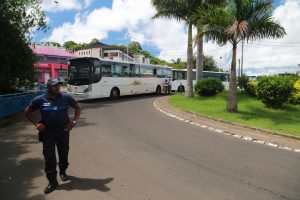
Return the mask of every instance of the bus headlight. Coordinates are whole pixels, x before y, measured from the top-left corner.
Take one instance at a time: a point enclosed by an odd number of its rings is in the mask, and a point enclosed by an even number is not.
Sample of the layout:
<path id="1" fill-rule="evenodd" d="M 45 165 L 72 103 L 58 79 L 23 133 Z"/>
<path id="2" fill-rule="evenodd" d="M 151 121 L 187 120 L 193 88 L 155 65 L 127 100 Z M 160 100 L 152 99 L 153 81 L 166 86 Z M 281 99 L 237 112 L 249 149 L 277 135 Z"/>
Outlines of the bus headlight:
<path id="1" fill-rule="evenodd" d="M 92 90 L 92 86 L 90 84 L 87 89 L 86 87 L 86 89 L 82 92 L 86 93 Z"/>

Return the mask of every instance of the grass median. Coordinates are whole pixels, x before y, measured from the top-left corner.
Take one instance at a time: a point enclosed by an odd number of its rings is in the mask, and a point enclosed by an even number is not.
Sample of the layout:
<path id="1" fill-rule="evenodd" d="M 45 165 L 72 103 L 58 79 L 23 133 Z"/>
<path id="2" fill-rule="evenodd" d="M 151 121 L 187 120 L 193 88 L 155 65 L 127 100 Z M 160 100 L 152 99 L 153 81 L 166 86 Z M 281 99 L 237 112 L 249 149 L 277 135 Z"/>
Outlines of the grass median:
<path id="1" fill-rule="evenodd" d="M 260 128 L 266 129 L 289 134 L 300 136 L 300 105 L 286 105 L 281 109 L 274 109 L 266 108 L 263 103 L 256 98 L 247 95 L 243 93 L 237 93 L 238 103 L 238 113 L 228 113 L 226 110 L 226 103 L 227 93 L 223 92 L 213 97 L 202 97 L 197 95 L 193 98 L 186 98 L 183 94 L 179 94 L 173 95 L 170 99 L 170 104 L 176 107 L 180 108 L 184 110 L 189 111 L 216 118 Z"/>

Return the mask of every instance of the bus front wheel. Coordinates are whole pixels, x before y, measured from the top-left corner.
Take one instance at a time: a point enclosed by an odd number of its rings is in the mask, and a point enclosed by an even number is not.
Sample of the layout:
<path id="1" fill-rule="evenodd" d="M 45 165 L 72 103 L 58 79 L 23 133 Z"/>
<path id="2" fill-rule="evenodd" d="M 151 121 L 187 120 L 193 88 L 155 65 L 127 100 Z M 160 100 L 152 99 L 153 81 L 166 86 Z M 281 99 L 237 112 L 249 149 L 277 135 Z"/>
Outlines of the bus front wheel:
<path id="1" fill-rule="evenodd" d="M 178 92 L 184 92 L 184 86 L 180 85 L 178 88 Z"/>
<path id="2" fill-rule="evenodd" d="M 118 98 L 119 98 L 120 94 L 120 92 L 118 88 L 114 87 L 114 89 L 113 87 L 110 94 L 110 98 L 114 100 Z"/>

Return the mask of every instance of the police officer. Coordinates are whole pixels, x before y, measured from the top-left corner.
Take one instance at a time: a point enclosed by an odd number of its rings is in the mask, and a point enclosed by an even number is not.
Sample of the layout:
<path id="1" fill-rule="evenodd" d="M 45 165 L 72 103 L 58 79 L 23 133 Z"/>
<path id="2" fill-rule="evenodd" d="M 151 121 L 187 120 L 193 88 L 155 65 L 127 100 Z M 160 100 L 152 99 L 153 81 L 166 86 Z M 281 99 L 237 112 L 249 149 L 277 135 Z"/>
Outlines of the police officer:
<path id="1" fill-rule="evenodd" d="M 57 163 L 55 149 L 56 146 L 57 148 L 59 160 L 58 164 L 60 172 L 58 173 L 63 181 L 67 181 L 68 177 L 67 178 L 66 170 L 69 164 L 68 162 L 69 142 L 69 133 L 76 124 L 80 114 L 80 106 L 73 97 L 66 93 L 61 93 L 60 90 L 61 82 L 56 78 L 52 78 L 48 80 L 47 85 L 48 92 L 34 98 L 31 102 L 25 109 L 26 116 L 34 125 L 39 132 L 39 138 L 43 145 L 43 153 L 45 161 L 45 172 L 49 183 L 43 192 L 47 194 L 55 190 L 58 185 L 56 167 Z M 69 118 L 68 111 L 69 105 L 75 109 L 75 116 L 71 122 Z M 39 122 L 31 113 L 37 109 L 39 109 L 41 114 L 41 119 Z"/>

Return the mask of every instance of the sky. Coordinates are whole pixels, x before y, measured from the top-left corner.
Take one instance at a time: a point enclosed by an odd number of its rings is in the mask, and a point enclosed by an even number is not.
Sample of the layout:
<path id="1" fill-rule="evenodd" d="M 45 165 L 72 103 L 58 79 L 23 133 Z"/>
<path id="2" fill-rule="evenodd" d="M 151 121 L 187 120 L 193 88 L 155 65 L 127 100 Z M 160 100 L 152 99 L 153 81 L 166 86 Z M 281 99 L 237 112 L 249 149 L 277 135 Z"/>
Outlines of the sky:
<path id="1" fill-rule="evenodd" d="M 70 40 L 77 42 L 90 42 L 93 38 L 97 38 L 101 42 L 108 44 L 113 44 L 126 45 L 131 41 L 136 41 L 140 43 L 143 50 L 149 51 L 153 55 L 168 61 L 179 58 L 186 61 L 187 31 L 186 23 L 172 19 L 151 19 L 155 13 L 155 9 L 151 5 L 151 0 L 47 0 L 43 0 L 42 7 L 46 14 L 46 19 L 50 27 L 49 31 L 35 33 L 33 41 L 39 42 L 48 41 L 63 43 Z M 273 16 L 275 20 L 279 21 L 288 34 L 282 39 L 270 40 L 260 40 L 244 44 L 243 71 L 249 75 L 259 75 L 279 73 L 300 71 L 300 0 L 275 0 L 274 6 Z M 221 47 L 210 41 L 204 42 L 204 54 L 213 56 L 218 66 L 224 70 L 228 70 L 231 62 L 231 44 Z M 241 60 L 241 43 L 238 47 L 237 58 Z"/>

